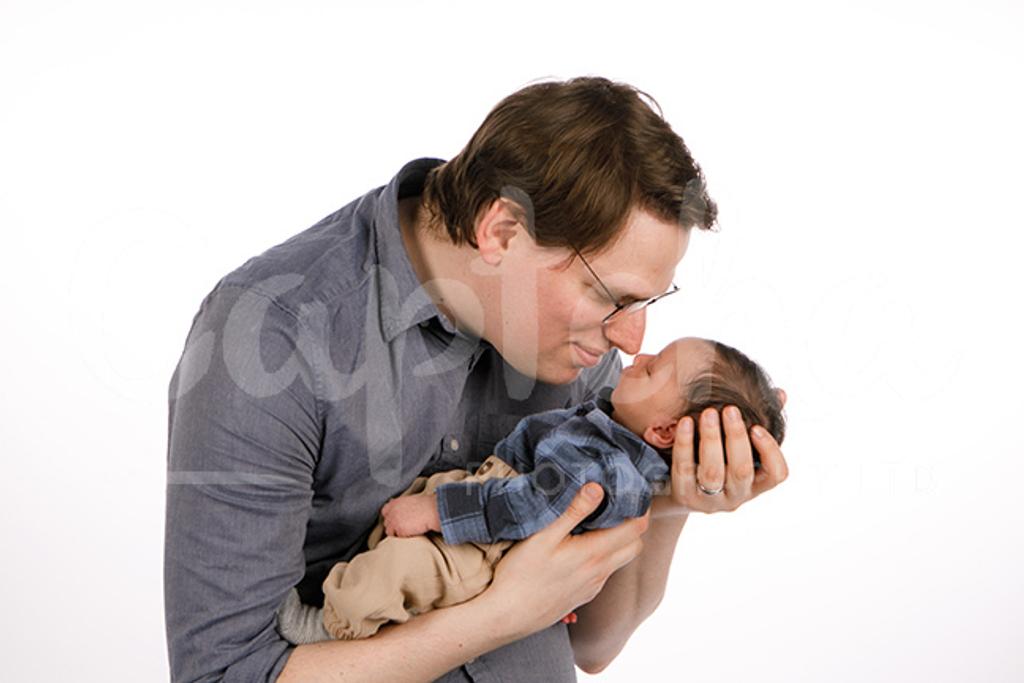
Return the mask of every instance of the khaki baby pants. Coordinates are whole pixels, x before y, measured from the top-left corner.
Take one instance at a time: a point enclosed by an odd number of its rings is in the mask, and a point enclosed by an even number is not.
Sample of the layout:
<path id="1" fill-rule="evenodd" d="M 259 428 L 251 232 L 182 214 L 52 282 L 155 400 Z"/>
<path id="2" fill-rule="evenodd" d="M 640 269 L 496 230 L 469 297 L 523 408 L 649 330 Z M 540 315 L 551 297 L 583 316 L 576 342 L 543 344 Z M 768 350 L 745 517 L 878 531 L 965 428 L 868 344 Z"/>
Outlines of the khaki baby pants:
<path id="1" fill-rule="evenodd" d="M 409 537 L 385 536 L 383 517 L 379 515 L 378 522 L 367 539 L 368 550 L 333 566 L 323 584 L 324 595 L 323 625 L 334 638 L 347 640 L 369 637 L 388 621 L 404 623 L 412 616 L 438 608 L 462 603 L 483 592 L 492 580 L 494 566 L 514 542 L 446 544 L 440 532 L 429 532 L 425 535 Z M 439 472 L 427 477 L 417 477 L 401 496 L 431 493 L 441 484 L 456 481 L 480 482 L 495 477 L 514 477 L 519 473 L 495 455 L 491 455 L 471 474 L 463 469 Z"/>

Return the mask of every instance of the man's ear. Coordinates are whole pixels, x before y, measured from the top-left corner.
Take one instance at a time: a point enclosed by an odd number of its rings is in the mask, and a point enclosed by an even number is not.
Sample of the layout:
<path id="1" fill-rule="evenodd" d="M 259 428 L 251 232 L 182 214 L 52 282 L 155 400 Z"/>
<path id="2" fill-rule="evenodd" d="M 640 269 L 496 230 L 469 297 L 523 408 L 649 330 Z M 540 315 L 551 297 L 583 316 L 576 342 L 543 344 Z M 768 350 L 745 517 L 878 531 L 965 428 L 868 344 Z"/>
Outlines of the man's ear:
<path id="1" fill-rule="evenodd" d="M 676 428 L 678 424 L 678 420 L 672 420 L 669 422 L 660 424 L 656 423 L 647 427 L 643 435 L 644 440 L 656 448 L 671 448 L 674 443 Z"/>
<path id="2" fill-rule="evenodd" d="M 502 198 L 497 198 L 482 213 L 476 224 L 475 235 L 479 253 L 484 262 L 490 265 L 496 265 L 500 264 L 505 253 L 510 247 L 511 240 L 518 235 L 522 237 L 528 236 L 522 222 L 522 209 L 509 200 Z"/>

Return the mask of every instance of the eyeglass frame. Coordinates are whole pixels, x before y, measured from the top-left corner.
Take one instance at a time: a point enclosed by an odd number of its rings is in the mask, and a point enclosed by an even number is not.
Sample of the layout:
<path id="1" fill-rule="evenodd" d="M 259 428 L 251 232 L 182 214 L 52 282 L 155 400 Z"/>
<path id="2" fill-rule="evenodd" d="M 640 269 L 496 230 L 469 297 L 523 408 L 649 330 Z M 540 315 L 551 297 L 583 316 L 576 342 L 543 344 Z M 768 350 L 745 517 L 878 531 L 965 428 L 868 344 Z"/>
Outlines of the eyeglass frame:
<path id="1" fill-rule="evenodd" d="M 626 304 L 620 303 L 596 273 L 577 248 L 571 245 L 573 250 L 587 269 L 604 291 L 608 298 L 615 306 L 614 310 L 602 319 L 601 324 L 605 326 L 625 310 L 624 317 L 637 313 L 659 300 L 679 291 L 679 287 L 673 282 L 672 288 L 666 292 L 647 299 L 642 299 Z"/>

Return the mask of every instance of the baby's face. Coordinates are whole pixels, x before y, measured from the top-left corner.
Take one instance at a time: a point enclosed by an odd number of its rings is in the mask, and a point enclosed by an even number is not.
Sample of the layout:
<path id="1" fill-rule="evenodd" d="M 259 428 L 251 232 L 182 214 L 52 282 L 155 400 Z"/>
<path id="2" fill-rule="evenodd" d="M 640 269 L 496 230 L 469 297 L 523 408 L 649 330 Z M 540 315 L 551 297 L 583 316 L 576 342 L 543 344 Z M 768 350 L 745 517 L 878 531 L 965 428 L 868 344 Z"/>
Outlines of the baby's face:
<path id="1" fill-rule="evenodd" d="M 619 382 L 611 396 L 615 420 L 654 445 L 650 430 L 661 430 L 662 440 L 668 433 L 673 436 L 682 397 L 681 390 L 698 374 L 711 366 L 713 355 L 711 347 L 704 339 L 688 337 L 674 341 L 656 355 L 638 354 L 631 366 L 623 369 Z"/>

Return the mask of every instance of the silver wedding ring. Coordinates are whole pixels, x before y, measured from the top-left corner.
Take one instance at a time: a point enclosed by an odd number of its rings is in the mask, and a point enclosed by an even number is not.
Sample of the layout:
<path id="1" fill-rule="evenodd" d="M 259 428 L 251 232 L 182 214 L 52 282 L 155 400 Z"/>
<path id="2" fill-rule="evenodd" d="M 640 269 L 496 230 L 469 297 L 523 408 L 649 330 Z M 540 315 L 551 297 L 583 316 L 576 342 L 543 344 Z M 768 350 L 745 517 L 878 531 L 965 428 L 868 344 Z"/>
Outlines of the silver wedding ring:
<path id="1" fill-rule="evenodd" d="M 724 489 L 724 484 L 719 488 L 715 490 L 709 490 L 703 486 L 698 477 L 697 482 L 698 488 L 704 493 L 708 495 L 715 495 L 721 493 Z"/>

